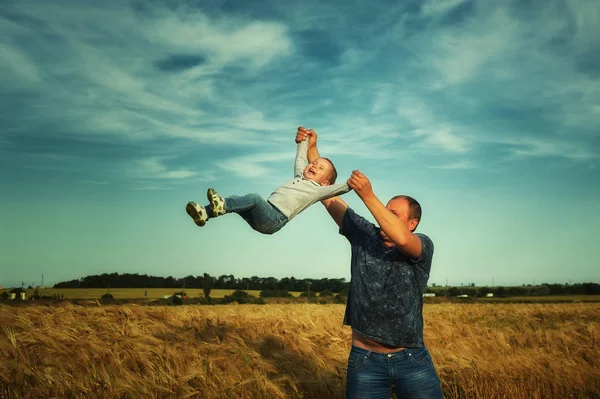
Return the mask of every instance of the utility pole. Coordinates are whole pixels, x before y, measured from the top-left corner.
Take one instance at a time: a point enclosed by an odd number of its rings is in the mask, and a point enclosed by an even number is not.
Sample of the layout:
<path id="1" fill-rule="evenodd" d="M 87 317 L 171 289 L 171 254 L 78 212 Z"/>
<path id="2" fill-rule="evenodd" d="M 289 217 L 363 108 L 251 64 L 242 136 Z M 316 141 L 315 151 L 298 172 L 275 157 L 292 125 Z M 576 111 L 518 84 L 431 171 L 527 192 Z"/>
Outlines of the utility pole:
<path id="1" fill-rule="evenodd" d="M 41 286 L 43 290 L 44 287 L 44 275 L 42 272 L 42 279 Z"/>

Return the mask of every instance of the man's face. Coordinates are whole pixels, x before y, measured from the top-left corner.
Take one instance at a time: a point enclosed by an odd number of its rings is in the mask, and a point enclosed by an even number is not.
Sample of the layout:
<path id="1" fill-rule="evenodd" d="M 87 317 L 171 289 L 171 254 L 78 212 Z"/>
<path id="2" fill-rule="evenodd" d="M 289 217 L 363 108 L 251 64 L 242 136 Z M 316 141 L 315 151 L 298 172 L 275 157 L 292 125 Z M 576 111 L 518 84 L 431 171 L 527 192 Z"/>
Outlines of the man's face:
<path id="1" fill-rule="evenodd" d="M 409 219 L 409 205 L 408 201 L 404 198 L 396 198 L 398 199 L 391 200 L 387 203 L 386 208 L 392 212 L 410 231 L 413 231 L 416 227 L 419 222 L 415 219 Z M 387 236 L 381 229 L 379 233 L 382 238 L 384 242 L 384 246 L 389 247 L 396 246 Z"/>
<path id="2" fill-rule="evenodd" d="M 326 160 L 322 158 L 317 158 L 312 162 L 305 168 L 303 173 L 304 177 L 311 180 L 324 186 L 329 185 L 328 179 L 331 174 L 332 170 L 330 163 Z"/>

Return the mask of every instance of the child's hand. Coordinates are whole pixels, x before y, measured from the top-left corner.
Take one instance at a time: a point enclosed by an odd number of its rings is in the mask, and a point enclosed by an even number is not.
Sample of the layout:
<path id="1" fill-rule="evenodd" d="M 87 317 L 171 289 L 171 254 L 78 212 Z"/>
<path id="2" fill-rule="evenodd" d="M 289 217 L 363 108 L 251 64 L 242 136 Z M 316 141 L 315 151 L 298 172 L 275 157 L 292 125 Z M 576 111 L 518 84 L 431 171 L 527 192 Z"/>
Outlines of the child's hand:
<path id="1" fill-rule="evenodd" d="M 305 140 L 309 137 L 307 131 L 307 129 L 301 126 L 299 126 L 297 132 L 295 142 L 298 143 L 299 143 Z"/>
<path id="2" fill-rule="evenodd" d="M 354 170 L 351 175 L 347 182 L 348 186 L 354 190 L 361 199 L 363 199 L 373 194 L 372 188 L 371 184 L 369 180 L 363 173 L 358 170 Z"/>
<path id="3" fill-rule="evenodd" d="M 313 147 L 316 146 L 317 142 L 317 133 L 312 129 L 307 129 L 301 126 L 299 126 L 297 131 L 296 140 L 295 138 L 296 143 L 299 143 L 307 139 L 309 140 L 309 144 L 308 142 L 309 147 Z"/>

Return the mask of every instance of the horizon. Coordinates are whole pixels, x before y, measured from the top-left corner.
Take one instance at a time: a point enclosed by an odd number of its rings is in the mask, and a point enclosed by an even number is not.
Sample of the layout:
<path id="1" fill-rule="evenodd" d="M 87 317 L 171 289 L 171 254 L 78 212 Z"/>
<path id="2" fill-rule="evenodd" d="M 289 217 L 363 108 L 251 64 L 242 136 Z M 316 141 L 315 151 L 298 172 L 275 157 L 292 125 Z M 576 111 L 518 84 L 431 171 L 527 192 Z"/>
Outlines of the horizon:
<path id="1" fill-rule="evenodd" d="M 224 2 L 119 1 L 91 2 L 32 0 L 6 3 L 0 11 L 0 187 L 0 285 L 32 281 L 65 282 L 81 275 L 119 272 L 188 275 L 201 273 L 309 278 L 350 278 L 350 246 L 321 204 L 312 205 L 272 237 L 258 234 L 237 215 L 223 215 L 199 229 L 184 211 L 188 200 L 204 204 L 209 186 L 224 196 L 257 193 L 265 197 L 292 178 L 297 126 L 315 129 L 320 153 L 334 162 L 341 183 L 357 168 L 370 179 L 374 192 L 383 203 L 396 194 L 407 194 L 420 201 L 424 216 L 416 232 L 427 234 L 436 246 L 428 285 L 467 282 L 508 286 L 528 282 L 599 281 L 600 182 L 600 54 L 600 4 L 596 1 L 475 2 L 466 0 L 409 2 L 374 1 L 356 8 L 344 2 L 284 4 L 271 0 L 255 4 L 236 0 Z M 359 214 L 373 222 L 373 217 L 352 191 L 342 198 Z"/>

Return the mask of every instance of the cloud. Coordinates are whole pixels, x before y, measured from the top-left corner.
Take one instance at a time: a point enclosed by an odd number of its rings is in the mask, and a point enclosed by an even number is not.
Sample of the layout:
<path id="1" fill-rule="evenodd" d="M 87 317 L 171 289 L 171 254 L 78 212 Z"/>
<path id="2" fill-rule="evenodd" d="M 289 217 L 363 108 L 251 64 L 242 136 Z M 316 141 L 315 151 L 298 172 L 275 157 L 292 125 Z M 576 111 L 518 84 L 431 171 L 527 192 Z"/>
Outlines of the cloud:
<path id="1" fill-rule="evenodd" d="M 0 31 L 5 39 L 1 49 L 6 56 L 0 62 L 0 83 L 11 90 L 13 100 L 27 103 L 28 115 L 2 115 L 4 131 L 18 132 L 47 130 L 52 126 L 62 134 L 83 135 L 106 135 L 139 140 L 160 137 L 183 137 L 208 142 L 244 143 L 238 136 L 239 129 L 230 129 L 247 120 L 268 130 L 268 124 L 259 117 L 261 112 L 238 99 L 236 93 L 220 91 L 217 86 L 227 78 L 226 68 L 243 66 L 242 75 L 255 73 L 277 58 L 287 56 L 293 52 L 293 45 L 284 25 L 274 22 L 222 16 L 210 18 L 197 9 L 173 9 L 157 6 L 143 14 L 137 13 L 124 2 L 105 5 L 74 4 L 68 7 L 46 3 L 26 3 L 12 6 L 10 14 L 0 14 Z M 42 14 L 44 21 L 30 22 Z"/>
<path id="2" fill-rule="evenodd" d="M 443 128 L 432 130 L 434 129 L 418 129 L 414 131 L 415 136 L 420 137 L 425 137 L 425 145 L 428 145 L 441 148 L 448 152 L 462 153 L 467 151 L 469 147 L 466 140 L 452 133 L 451 128 L 447 127 L 441 127 Z"/>
<path id="3" fill-rule="evenodd" d="M 292 162 L 295 156 L 295 153 L 288 152 L 290 153 L 268 153 L 256 154 L 231 158 L 220 162 L 217 164 L 221 169 L 232 172 L 237 175 L 242 177 L 251 178 L 263 177 L 273 175 L 274 169 L 263 164 L 278 163 L 285 161 L 289 161 L 290 166 L 289 167 L 292 171 Z"/>
<path id="4" fill-rule="evenodd" d="M 440 14 L 445 13 L 467 2 L 466 0 L 429 0 L 422 3 L 420 11 L 423 16 L 427 17 Z"/>
<path id="5" fill-rule="evenodd" d="M 503 143 L 508 144 L 514 145 L 512 152 L 515 156 L 522 157 L 554 157 L 567 159 L 573 161 L 587 161 L 599 158 L 599 154 L 581 146 L 564 140 L 553 140 L 528 138 L 526 137 L 519 140 L 508 140 Z"/>
<path id="6" fill-rule="evenodd" d="M 92 143 L 99 139 L 131 149 L 105 170 L 118 176 L 120 169 L 136 171 L 122 174 L 123 178 L 170 182 L 199 178 L 194 162 L 179 155 L 190 148 L 203 148 L 203 161 L 241 177 L 266 177 L 294 156 L 277 155 L 292 142 L 295 127 L 304 123 L 320 132 L 320 150 L 343 168 L 377 162 L 384 167 L 408 156 L 439 169 L 466 168 L 470 163 L 455 161 L 456 155 L 476 161 L 478 169 L 511 155 L 513 160 L 552 158 L 572 162 L 587 162 L 598 152 L 597 123 L 600 107 L 600 89 L 594 51 L 600 45 L 599 12 L 594 1 L 534 4 L 429 0 L 420 5 L 370 3 L 360 10 L 315 3 L 262 5 L 248 4 L 227 11 L 210 4 L 200 9 L 190 4 L 170 7 L 157 2 L 133 6 L 128 2 L 97 3 L 15 3 L 0 12 L 1 47 L 0 84 L 4 89 L 0 97 L 0 139 L 30 135 L 47 139 L 46 144 L 66 136 Z M 93 145 L 67 166 L 100 169 L 81 160 L 93 151 Z M 14 152 L 40 157 L 25 144 L 13 145 Z M 366 17 L 378 19 L 377 25 L 363 25 Z M 3 158 L 18 159 L 0 148 Z M 32 165 L 46 165 L 42 159 Z"/>
<path id="7" fill-rule="evenodd" d="M 37 83 L 41 81 L 40 73 L 37 67 L 28 59 L 26 55 L 22 54 L 18 49 L 10 47 L 5 44 L 0 43 L 0 52 L 4 55 L 0 60 L 0 71 L 4 69 L 3 73 L 5 76 L 10 75 L 17 75 L 18 80 L 22 80 L 24 84 L 28 84 Z"/>
<path id="8" fill-rule="evenodd" d="M 95 185 L 107 185 L 110 184 L 106 181 L 89 180 L 85 180 L 84 183 Z"/>
<path id="9" fill-rule="evenodd" d="M 432 166 L 428 167 L 432 169 L 453 170 L 473 169 L 476 167 L 472 162 L 468 161 L 460 161 L 454 163 L 442 165 Z"/>
<path id="10" fill-rule="evenodd" d="M 467 151 L 471 148 L 471 141 L 464 135 L 461 136 L 459 132 L 464 134 L 465 128 L 457 125 L 453 125 L 450 119 L 446 120 L 443 116 L 437 115 L 430 111 L 428 107 L 418 99 L 413 97 L 408 96 L 402 99 L 402 103 L 397 110 L 398 115 L 404 118 L 409 124 L 411 132 L 415 137 L 424 139 L 417 146 L 430 149 L 434 147 L 450 153 L 463 153 Z"/>
<path id="11" fill-rule="evenodd" d="M 197 176 L 199 173 L 195 171 L 180 168 L 176 169 L 171 169 L 165 165 L 166 157 L 152 157 L 150 158 L 144 159 L 137 161 L 137 167 L 131 172 L 138 177 L 158 179 L 176 180 L 185 179 Z"/>
<path id="12" fill-rule="evenodd" d="M 206 57 L 201 55 L 181 54 L 173 54 L 175 55 L 170 55 L 162 59 L 156 61 L 155 64 L 158 69 L 162 71 L 171 72 L 177 72 L 185 70 L 190 69 L 203 64 L 207 61 Z"/>

